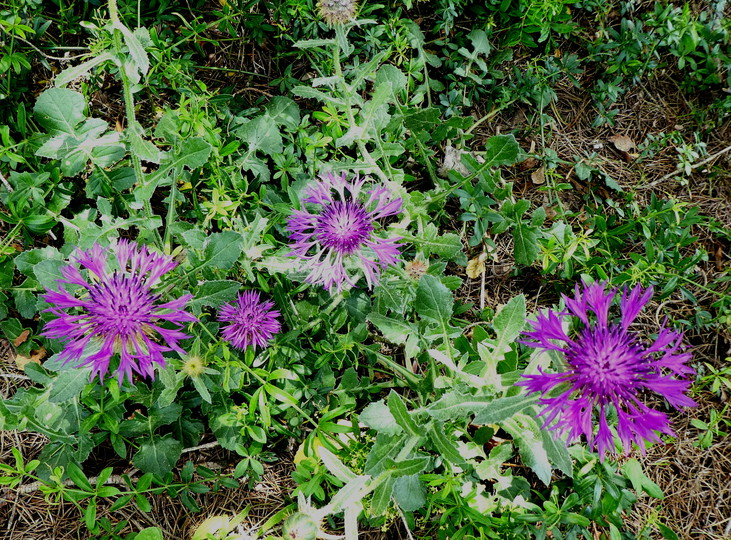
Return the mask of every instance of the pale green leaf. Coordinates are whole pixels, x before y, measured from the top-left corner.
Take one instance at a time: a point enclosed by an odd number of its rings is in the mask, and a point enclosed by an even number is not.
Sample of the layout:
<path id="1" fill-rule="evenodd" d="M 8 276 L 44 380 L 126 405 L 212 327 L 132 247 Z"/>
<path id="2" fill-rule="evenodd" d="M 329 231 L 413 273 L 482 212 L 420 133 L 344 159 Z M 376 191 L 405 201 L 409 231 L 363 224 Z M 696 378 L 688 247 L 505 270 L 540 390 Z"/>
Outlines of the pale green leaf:
<path id="1" fill-rule="evenodd" d="M 218 308 L 223 304 L 234 299 L 241 286 L 240 282 L 227 280 L 204 281 L 199 287 L 194 297 L 188 304 L 194 314 L 198 314 L 203 306 Z"/>
<path id="2" fill-rule="evenodd" d="M 51 135 L 62 134 L 74 134 L 76 126 L 87 117 L 84 113 L 86 106 L 86 100 L 82 94 L 68 89 L 60 88 L 50 88 L 40 95 L 34 107 L 34 114 L 39 124 Z"/>
<path id="3" fill-rule="evenodd" d="M 453 298 L 451 293 L 443 283 L 436 277 L 426 274 L 421 277 L 417 290 L 416 299 L 414 305 L 416 311 L 420 317 L 429 321 L 437 323 L 445 327 L 452 316 Z"/>
<path id="4" fill-rule="evenodd" d="M 499 135 L 488 138 L 485 151 L 483 156 L 485 160 L 481 167 L 495 167 L 514 164 L 517 160 L 519 150 L 519 146 L 513 135 Z"/>
<path id="5" fill-rule="evenodd" d="M 412 436 L 419 437 L 426 435 L 426 432 L 424 428 L 417 425 L 407 408 L 400 395 L 393 391 L 391 391 L 388 397 L 388 407 L 396 422 L 405 432 Z"/>
<path id="6" fill-rule="evenodd" d="M 398 424 L 389 409 L 382 399 L 371 403 L 363 410 L 359 416 L 360 421 L 370 428 L 382 433 L 389 435 L 393 435 L 401 432 L 402 428 Z"/>
<path id="7" fill-rule="evenodd" d="M 171 471 L 182 454 L 183 445 L 169 434 L 163 437 L 155 435 L 143 441 L 133 459 L 134 465 L 142 471 L 152 473 L 161 476 Z"/>
<path id="8" fill-rule="evenodd" d="M 368 314 L 367 320 L 374 324 L 387 340 L 394 344 L 403 345 L 411 333 L 415 332 L 415 328 L 409 323 L 401 319 L 396 319 L 384 316 L 375 312 Z"/>
<path id="9" fill-rule="evenodd" d="M 52 403 L 62 403 L 68 401 L 81 393 L 85 386 L 90 383 L 91 367 L 75 368 L 70 367 L 59 372 L 57 376 L 50 385 L 50 391 L 48 400 Z"/>
<path id="10" fill-rule="evenodd" d="M 519 451 L 522 460 L 538 477 L 545 485 L 549 485 L 551 478 L 551 467 L 546 450 L 543 445 L 543 440 L 539 426 L 533 418 L 525 414 L 519 413 L 509 418 L 502 421 L 501 426 L 504 430 L 512 436 L 515 444 Z"/>
<path id="11" fill-rule="evenodd" d="M 87 73 L 95 67 L 107 61 L 113 60 L 115 58 L 110 52 L 106 51 L 78 65 L 70 67 L 62 71 L 55 77 L 54 81 L 55 87 L 62 87 Z"/>

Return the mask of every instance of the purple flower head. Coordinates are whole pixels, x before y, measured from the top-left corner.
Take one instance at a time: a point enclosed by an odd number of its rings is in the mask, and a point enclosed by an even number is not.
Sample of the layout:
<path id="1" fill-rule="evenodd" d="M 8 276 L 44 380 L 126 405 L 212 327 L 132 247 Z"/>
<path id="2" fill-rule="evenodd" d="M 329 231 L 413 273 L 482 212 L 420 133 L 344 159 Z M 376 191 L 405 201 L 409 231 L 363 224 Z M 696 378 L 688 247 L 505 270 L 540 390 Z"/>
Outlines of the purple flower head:
<path id="1" fill-rule="evenodd" d="M 102 381 L 107 372 L 112 355 L 119 354 L 119 365 L 116 371 L 120 384 L 125 377 L 132 382 L 134 372 L 151 378 L 154 374 L 153 363 L 166 365 L 162 353 L 173 350 L 184 353 L 177 341 L 190 337 L 181 331 L 184 324 L 197 319 L 183 310 L 191 295 L 186 295 L 166 303 L 159 302 L 162 296 L 158 290 L 161 277 L 177 266 L 172 257 L 153 252 L 146 247 L 120 238 L 106 248 L 96 244 L 88 251 L 78 250 L 72 257 L 72 263 L 60 269 L 64 279 L 58 279 L 58 290 L 48 291 L 42 298 L 52 306 L 44 311 L 54 314 L 57 318 L 47 323 L 41 335 L 67 342 L 59 357 L 64 362 L 84 360 L 76 366 L 92 365 L 92 379 L 98 374 Z M 160 324 L 166 322 L 174 328 L 163 328 Z M 74 287 L 73 292 L 68 292 L 64 286 Z M 154 339 L 155 333 L 159 336 L 161 343 Z"/>
<path id="2" fill-rule="evenodd" d="M 281 325 L 277 318 L 281 313 L 273 309 L 274 303 L 270 301 L 261 302 L 260 293 L 255 291 L 246 291 L 239 294 L 236 303 L 226 304 L 219 309 L 218 321 L 229 324 L 222 329 L 223 338 L 239 349 L 244 350 L 250 345 L 255 347 L 265 348 L 272 337 L 280 331 Z"/>
<path id="3" fill-rule="evenodd" d="M 540 415 L 545 417 L 543 428 L 556 421 L 551 427 L 559 434 L 568 433 L 568 444 L 585 435 L 590 449 L 597 448 L 602 460 L 607 452 L 615 453 L 614 438 L 606 420 L 609 405 L 615 409 L 618 421 L 616 430 L 626 452 L 630 452 L 632 441 L 645 453 L 645 441 L 661 442 L 657 432 L 673 435 L 666 414 L 645 405 L 639 398 L 640 391 L 649 390 L 661 395 L 674 407 L 695 406 L 695 402 L 684 394 L 692 382 L 684 377 L 695 372 L 685 364 L 692 359 L 682 343 L 683 334 L 661 326 L 654 342 L 647 343 L 628 328 L 652 296 L 652 286 L 645 291 L 638 285 L 629 293 L 625 288 L 620 301 L 621 317 L 617 323 L 609 321 L 609 308 L 617 294 L 616 288 L 607 292 L 604 284 L 576 285 L 574 298 L 563 297 L 568 310 L 562 313 L 539 313 L 536 321 L 531 321 L 534 330 L 524 334 L 534 340 L 522 342 L 534 348 L 559 351 L 565 358 L 566 370 L 558 373 L 545 373 L 539 368 L 539 375 L 527 375 L 517 384 L 526 387 L 529 393 L 542 393 L 540 403 L 545 406 Z M 571 337 L 564 331 L 562 323 L 572 314 L 583 323 L 583 329 Z M 595 433 L 593 420 L 596 412 L 599 426 Z"/>
<path id="4" fill-rule="evenodd" d="M 340 177 L 326 172 L 305 194 L 304 203 L 310 203 L 318 207 L 314 214 L 307 210 L 294 211 L 288 221 L 287 227 L 292 241 L 290 256 L 296 256 L 309 272 L 306 282 L 320 284 L 327 290 L 334 288 L 338 293 L 347 285 L 354 286 L 357 280 L 346 269 L 346 263 L 352 262 L 363 271 L 369 288 L 378 283 L 381 271 L 398 262 L 400 237 L 382 238 L 374 234 L 378 219 L 399 214 L 402 206 L 402 200 L 393 196 L 391 192 L 381 185 L 364 192 L 365 179 L 356 178 L 349 182 L 344 172 Z"/>

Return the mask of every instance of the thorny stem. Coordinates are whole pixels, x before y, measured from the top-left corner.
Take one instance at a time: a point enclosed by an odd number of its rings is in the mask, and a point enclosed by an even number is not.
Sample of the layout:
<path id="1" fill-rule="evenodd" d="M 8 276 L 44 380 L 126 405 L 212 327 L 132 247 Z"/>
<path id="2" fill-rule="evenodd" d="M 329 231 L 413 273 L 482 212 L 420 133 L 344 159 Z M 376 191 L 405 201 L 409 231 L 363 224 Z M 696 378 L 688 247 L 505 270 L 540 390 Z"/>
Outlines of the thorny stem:
<path id="1" fill-rule="evenodd" d="M 338 25 L 334 28 L 338 37 L 334 40 L 333 49 L 333 62 L 335 73 L 339 79 L 342 92 L 345 103 L 345 110 L 351 130 L 357 126 L 354 116 L 351 101 L 351 94 L 352 90 L 345 81 L 340 60 L 340 52 L 339 39 L 346 40 L 346 32 L 342 25 Z M 390 183 L 390 180 L 377 163 L 370 153 L 365 144 L 366 143 L 356 136 L 356 143 L 361 154 L 365 160 L 371 167 L 376 175 L 386 184 Z"/>
<path id="2" fill-rule="evenodd" d="M 137 122 L 134 107 L 134 100 L 131 83 L 128 76 L 124 62 L 120 59 L 123 58 L 121 32 L 116 26 L 123 24 L 120 19 L 116 0 L 108 0 L 109 14 L 112 25 L 113 43 L 118 67 L 123 89 L 123 97 L 125 105 L 125 113 L 127 118 L 128 128 L 133 132 L 132 136 L 141 137 L 142 130 L 141 125 Z M 139 185 L 145 185 L 145 177 L 142 168 L 141 159 L 135 152 L 131 152 L 131 158 L 136 179 Z M 151 219 L 153 215 L 150 199 L 146 198 L 143 202 L 144 211 L 147 218 Z M 159 246 L 163 248 L 163 243 L 158 230 L 154 227 L 153 232 L 156 241 Z"/>
<path id="3" fill-rule="evenodd" d="M 173 171 L 173 176 L 171 180 L 170 202 L 169 204 L 164 236 L 164 243 L 163 248 L 165 254 L 170 255 L 172 248 L 172 240 L 171 238 L 172 226 L 175 219 L 175 207 L 177 200 L 177 168 Z"/>

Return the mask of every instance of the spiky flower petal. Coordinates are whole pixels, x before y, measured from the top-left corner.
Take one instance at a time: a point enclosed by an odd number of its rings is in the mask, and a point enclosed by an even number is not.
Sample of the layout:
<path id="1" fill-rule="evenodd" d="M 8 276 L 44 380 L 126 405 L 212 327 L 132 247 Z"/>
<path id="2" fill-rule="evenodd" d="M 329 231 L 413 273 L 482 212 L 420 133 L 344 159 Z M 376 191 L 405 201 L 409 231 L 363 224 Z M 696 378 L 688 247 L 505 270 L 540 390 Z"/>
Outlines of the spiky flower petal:
<path id="1" fill-rule="evenodd" d="M 246 291 L 239 294 L 235 303 L 227 303 L 219 309 L 219 322 L 228 323 L 222 330 L 223 338 L 239 349 L 244 350 L 250 345 L 255 347 L 265 348 L 272 337 L 280 331 L 281 325 L 277 318 L 281 313 L 273 309 L 274 303 L 270 301 L 261 301 L 259 291 Z"/>
<path id="2" fill-rule="evenodd" d="M 523 343 L 538 349 L 559 351 L 565 359 L 565 370 L 557 373 L 546 373 L 539 369 L 539 375 L 527 375 L 517 384 L 526 387 L 529 393 L 542 393 L 540 403 L 545 406 L 540 415 L 545 417 L 544 427 L 548 426 L 560 434 L 567 433 L 569 444 L 584 435 L 591 449 L 597 448 L 602 460 L 606 453 L 615 453 L 614 437 L 606 418 L 611 408 L 616 410 L 617 420 L 616 430 L 625 452 L 629 452 L 633 441 L 645 452 L 645 441 L 660 442 L 658 432 L 672 435 L 667 415 L 644 404 L 640 399 L 641 392 L 649 390 L 662 396 L 675 408 L 697 405 L 685 393 L 691 382 L 685 377 L 695 372 L 687 364 L 691 359 L 682 342 L 683 334 L 661 326 L 654 342 L 646 343 L 629 328 L 653 294 L 652 286 L 644 291 L 638 285 L 629 293 L 625 288 L 620 301 L 621 316 L 618 322 L 610 321 L 609 309 L 617 294 L 617 289 L 606 291 L 606 284 L 596 284 L 580 287 L 577 283 L 574 298 L 563 297 L 568 311 L 539 313 L 536 321 L 531 321 L 534 330 L 524 334 L 533 340 Z M 564 329 L 564 322 L 571 316 L 578 318 L 584 328 L 571 337 Z M 595 417 L 599 417 L 595 433 Z"/>
<path id="3" fill-rule="evenodd" d="M 314 214 L 307 210 L 294 211 L 287 224 L 292 242 L 290 256 L 298 257 L 308 272 L 307 281 L 314 284 L 319 284 L 329 291 L 332 287 L 339 293 L 346 285 L 355 286 L 356 280 L 346 269 L 346 263 L 353 263 L 363 271 L 369 288 L 378 283 L 381 271 L 398 262 L 400 237 L 382 238 L 374 234 L 378 219 L 399 214 L 402 206 L 402 199 L 394 197 L 385 187 L 378 186 L 364 192 L 365 179 L 358 178 L 348 181 L 345 173 L 339 176 L 327 173 L 308 189 L 303 202 L 317 206 Z"/>
<path id="4" fill-rule="evenodd" d="M 166 365 L 162 352 L 174 350 L 182 354 L 178 341 L 190 337 L 181 331 L 184 324 L 197 319 L 183 309 L 192 295 L 185 295 L 172 301 L 160 303 L 162 295 L 158 290 L 162 276 L 177 266 L 173 259 L 130 241 L 119 239 L 106 248 L 96 243 L 89 251 L 78 250 L 72 258 L 73 263 L 60 269 L 64 279 L 58 280 L 59 289 L 49 291 L 42 298 L 52 306 L 44 311 L 54 314 L 57 318 L 47 323 L 41 335 L 66 341 L 66 345 L 59 357 L 64 362 L 83 360 L 79 365 L 92 365 L 92 378 L 98 375 L 102 380 L 109 369 L 110 361 L 115 354 L 119 354 L 119 365 L 116 371 L 120 383 L 125 377 L 131 382 L 134 373 L 150 377 L 154 375 L 153 364 Z M 156 333 L 165 345 L 153 340 Z M 163 328 L 162 323 L 167 323 L 174 328 Z"/>

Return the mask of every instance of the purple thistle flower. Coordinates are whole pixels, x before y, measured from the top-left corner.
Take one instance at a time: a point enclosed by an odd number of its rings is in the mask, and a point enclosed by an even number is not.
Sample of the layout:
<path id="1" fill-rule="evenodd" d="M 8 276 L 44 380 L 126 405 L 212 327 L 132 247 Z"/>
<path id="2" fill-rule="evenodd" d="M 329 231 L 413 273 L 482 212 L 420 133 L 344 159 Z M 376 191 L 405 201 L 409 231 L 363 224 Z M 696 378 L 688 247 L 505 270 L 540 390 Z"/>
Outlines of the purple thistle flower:
<path id="1" fill-rule="evenodd" d="M 685 364 L 693 357 L 682 344 L 683 333 L 661 327 L 654 342 L 645 344 L 629 327 L 654 293 L 651 287 L 644 291 L 638 284 L 631 292 L 623 291 L 620 303 L 621 317 L 618 324 L 609 321 L 609 308 L 617 293 L 616 289 L 605 292 L 605 284 L 583 285 L 583 291 L 577 283 L 574 298 L 563 297 L 568 311 L 539 313 L 536 321 L 530 321 L 534 330 L 524 335 L 535 340 L 522 342 L 536 349 L 561 351 L 566 361 L 566 370 L 559 373 L 545 373 L 540 369 L 538 375 L 527 375 L 517 384 L 526 387 L 529 394 L 539 392 L 543 395 L 539 401 L 545 407 L 539 415 L 545 417 L 544 428 L 556 420 L 550 428 L 559 434 L 568 433 L 567 445 L 585 435 L 590 449 L 598 448 L 601 460 L 607 452 L 615 453 L 614 438 L 606 419 L 607 408 L 612 405 L 617 415 L 617 433 L 626 453 L 630 451 L 632 442 L 636 443 L 644 454 L 646 441 L 661 442 L 657 432 L 673 435 L 666 413 L 645 406 L 638 396 L 641 391 L 649 390 L 661 395 L 674 407 L 695 406 L 695 402 L 684 394 L 692 382 L 684 378 L 695 371 Z M 583 329 L 572 338 L 564 331 L 562 323 L 569 314 L 577 317 L 583 324 Z M 595 411 L 598 417 L 599 426 L 595 435 L 593 421 Z M 589 312 L 595 314 L 596 322 L 590 321 Z"/>
<path id="2" fill-rule="evenodd" d="M 92 379 L 98 374 L 103 381 L 113 354 L 119 354 L 120 360 L 116 372 L 120 383 L 126 378 L 132 383 L 133 371 L 144 376 L 154 377 L 153 363 L 166 365 L 162 353 L 173 350 L 184 354 L 177 341 L 190 337 L 180 331 L 185 323 L 196 321 L 194 316 L 184 311 L 185 305 L 192 295 L 186 295 L 166 303 L 159 303 L 162 294 L 156 291 L 162 276 L 177 266 L 172 257 L 153 252 L 146 247 L 123 239 L 112 241 L 108 249 L 96 244 L 88 251 L 76 250 L 71 264 L 60 269 L 64 279 L 57 280 L 58 290 L 50 290 L 42 298 L 53 307 L 44 310 L 58 317 L 46 324 L 41 336 L 63 340 L 67 343 L 58 358 L 64 362 L 84 360 L 76 366 L 92 365 Z M 160 326 L 165 320 L 172 325 L 173 329 Z M 164 345 L 152 339 L 157 332 Z M 64 284 L 76 288 L 74 292 L 66 291 Z"/>
<path id="3" fill-rule="evenodd" d="M 275 304 L 271 301 L 261 302 L 259 292 L 253 291 L 246 291 L 239 294 L 235 304 L 231 303 L 226 304 L 220 308 L 218 316 L 219 322 L 230 323 L 222 329 L 224 339 L 240 350 L 244 350 L 250 345 L 255 347 L 265 348 L 272 337 L 280 331 L 281 325 L 277 318 L 281 313 L 273 308 Z"/>
<path id="4" fill-rule="evenodd" d="M 303 202 L 320 206 L 316 214 L 306 210 L 294 211 L 288 221 L 287 227 L 292 241 L 290 256 L 294 256 L 301 260 L 309 273 L 306 279 L 309 283 L 321 284 L 327 291 L 334 287 L 338 293 L 347 285 L 354 286 L 356 280 L 346 271 L 346 263 L 353 261 L 363 270 L 369 289 L 378 283 L 381 271 L 398 262 L 400 237 L 382 238 L 375 235 L 376 221 L 381 218 L 397 215 L 401 212 L 402 200 L 393 196 L 385 187 L 380 186 L 364 192 L 365 179 L 356 178 L 349 182 L 344 172 L 340 177 L 326 172 L 306 193 Z"/>

